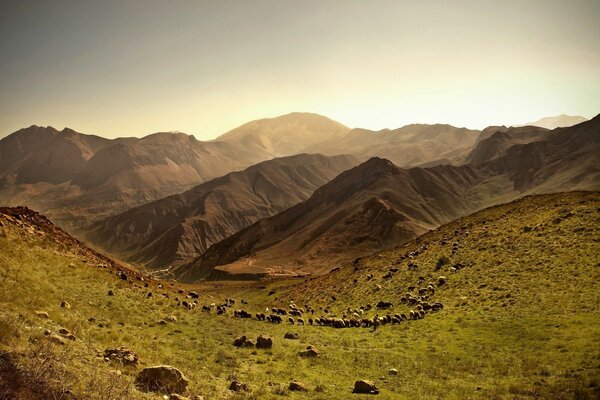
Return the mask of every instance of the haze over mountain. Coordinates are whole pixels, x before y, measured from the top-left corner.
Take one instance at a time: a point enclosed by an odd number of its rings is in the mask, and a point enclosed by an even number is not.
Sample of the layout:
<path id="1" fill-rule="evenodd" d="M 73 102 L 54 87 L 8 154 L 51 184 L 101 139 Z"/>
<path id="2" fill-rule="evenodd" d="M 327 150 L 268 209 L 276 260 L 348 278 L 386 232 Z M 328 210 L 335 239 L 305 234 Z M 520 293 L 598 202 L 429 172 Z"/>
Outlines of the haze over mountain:
<path id="1" fill-rule="evenodd" d="M 475 143 L 481 131 L 459 128 L 445 124 L 412 124 L 396 129 L 387 129 L 380 131 L 372 131 L 364 129 L 353 129 L 340 138 L 325 140 L 306 149 L 310 151 L 318 151 L 324 154 L 331 155 L 343 153 L 355 155 L 364 159 L 375 157 L 385 158 L 402 167 L 408 167 L 431 163 L 437 161 L 447 163 L 458 161 L 462 155 L 467 153 Z"/>
<path id="2" fill-rule="evenodd" d="M 141 138 L 122 138 L 111 140 L 66 129 L 60 132 L 53 128 L 32 126 L 18 131 L 0 140 L 0 203 L 6 205 L 25 204 L 45 212 L 58 223 L 67 227 L 79 226 L 97 218 L 118 212 L 140 204 L 182 191 L 194 185 L 234 170 L 238 170 L 263 160 L 258 155 L 218 142 L 200 142 L 192 136 L 179 133 L 157 133 Z"/>
<path id="3" fill-rule="evenodd" d="M 583 117 L 579 116 L 572 116 L 564 114 L 559 115 L 551 117 L 544 117 L 534 122 L 530 122 L 522 125 L 514 125 L 515 127 L 522 126 L 535 126 L 542 127 L 548 129 L 555 129 L 561 127 L 568 127 L 587 121 L 587 119 Z"/>
<path id="4" fill-rule="evenodd" d="M 215 140 L 222 141 L 240 149 L 250 150 L 265 157 L 284 156 L 306 152 L 328 155 L 351 154 L 364 160 L 376 156 L 386 158 L 398 165 L 405 167 L 428 163 L 438 160 L 455 161 L 461 154 L 465 154 L 477 140 L 480 131 L 454 127 L 446 124 L 412 124 L 400 128 L 375 131 L 360 128 L 352 129 L 321 115 L 309 113 L 291 113 L 280 117 L 264 119 L 250 122 L 220 136 Z"/>
<path id="5" fill-rule="evenodd" d="M 535 128 L 499 130 L 479 142 L 468 159 L 477 160 L 477 165 L 401 169 L 386 160 L 374 158 L 342 174 L 318 190 L 307 200 L 275 216 L 265 219 L 210 247 L 203 255 L 173 271 L 175 276 L 188 281 L 209 277 L 216 278 L 232 273 L 259 274 L 322 273 L 341 262 L 363 254 L 397 245 L 441 224 L 489 205 L 507 201 L 528 194 L 580 189 L 600 190 L 600 115 L 589 121 L 572 127 L 548 131 Z"/>
<path id="6" fill-rule="evenodd" d="M 181 194 L 175 195 L 140 206 L 98 222 L 85 237 L 93 243 L 128 261 L 142 264 L 150 268 L 163 268 L 177 261 L 196 257 L 205 251 L 210 245 L 227 237 L 263 218 L 271 216 L 307 199 L 314 190 L 328 182 L 340 173 L 359 163 L 353 156 L 329 156 L 301 154 L 294 156 L 274 159 L 257 164 L 242 171 L 230 173 L 197 186 Z"/>

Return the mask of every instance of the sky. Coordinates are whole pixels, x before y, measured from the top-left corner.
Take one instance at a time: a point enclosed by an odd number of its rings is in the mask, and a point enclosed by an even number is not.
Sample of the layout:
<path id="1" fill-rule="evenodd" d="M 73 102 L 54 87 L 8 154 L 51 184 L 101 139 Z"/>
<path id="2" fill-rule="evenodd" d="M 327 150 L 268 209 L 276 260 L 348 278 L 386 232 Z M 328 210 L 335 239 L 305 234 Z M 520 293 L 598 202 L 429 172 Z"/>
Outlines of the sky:
<path id="1" fill-rule="evenodd" d="M 317 0 L 228 1 L 90 0 L 0 0 L 0 138 L 31 124 L 73 129 L 106 137 L 139 136 L 161 131 L 182 131 L 207 141 L 248 121 L 298 111 L 319 113 L 351 127 L 372 129 L 395 128 L 411 123 L 444 123 L 478 129 L 491 125 L 524 123 L 563 113 L 591 118 L 600 111 L 600 1 L 566 0 L 491 1 Z"/>

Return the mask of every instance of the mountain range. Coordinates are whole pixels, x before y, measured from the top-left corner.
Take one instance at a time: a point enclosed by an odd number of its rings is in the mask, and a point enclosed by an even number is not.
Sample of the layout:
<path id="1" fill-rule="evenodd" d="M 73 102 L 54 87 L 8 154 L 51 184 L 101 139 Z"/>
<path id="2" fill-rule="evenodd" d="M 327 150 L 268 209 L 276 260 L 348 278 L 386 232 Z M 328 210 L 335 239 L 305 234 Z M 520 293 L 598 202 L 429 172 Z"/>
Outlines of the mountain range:
<path id="1" fill-rule="evenodd" d="M 448 165 L 425 168 L 401 169 L 386 159 L 374 158 L 342 174 L 316 191 L 309 199 L 272 217 L 263 220 L 212 246 L 198 258 L 171 271 L 177 278 L 187 281 L 238 274 L 283 274 L 322 273 L 355 257 L 392 247 L 410 240 L 444 223 L 488 206 L 512 200 L 528 194 L 584 189 L 600 190 L 600 115 L 592 120 L 572 127 L 551 131 L 535 128 L 528 133 L 519 128 L 499 129 L 494 133 L 486 132 L 486 138 L 479 141 L 467 158 L 478 162 L 456 167 Z"/>
<path id="2" fill-rule="evenodd" d="M 253 121 L 209 141 L 197 141 L 193 136 L 175 132 L 156 133 L 145 137 L 108 139 L 71 130 L 32 126 L 16 132 L 0 140 L 0 205 L 26 205 L 42 211 L 67 231 L 126 261 L 164 272 L 185 281 L 250 276 L 320 274 L 351 259 L 401 244 L 445 223 L 485 207 L 533 193 L 600 189 L 599 158 L 600 117 L 568 127 L 552 129 L 530 125 L 518 127 L 492 126 L 480 131 L 440 124 L 414 124 L 391 130 L 373 131 L 349 128 L 324 116 L 307 113 L 293 113 L 279 117 Z"/>
<path id="3" fill-rule="evenodd" d="M 306 199 L 318 188 L 342 172 L 359 163 L 353 156 L 329 156 L 301 154 L 262 162 L 241 171 L 231 173 L 199 185 L 185 192 L 139 206 L 96 223 L 86 235 L 87 240 L 128 261 L 142 264 L 151 268 L 165 267 L 177 261 L 193 258 L 205 251 L 208 247 L 261 219 L 274 215 Z"/>

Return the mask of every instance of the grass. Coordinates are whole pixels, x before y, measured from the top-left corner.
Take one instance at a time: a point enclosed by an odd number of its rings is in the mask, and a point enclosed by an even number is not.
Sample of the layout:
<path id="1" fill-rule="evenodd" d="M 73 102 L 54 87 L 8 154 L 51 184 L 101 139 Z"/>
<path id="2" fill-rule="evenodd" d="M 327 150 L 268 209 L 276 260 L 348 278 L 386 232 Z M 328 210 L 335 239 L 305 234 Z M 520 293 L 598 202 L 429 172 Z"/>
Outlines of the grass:
<path id="1" fill-rule="evenodd" d="M 338 399 L 374 397 L 350 394 L 355 379 L 373 379 L 381 390 L 378 399 L 592 399 L 600 396 L 600 194 L 573 193 L 528 198 L 481 212 L 447 225 L 406 246 L 362 259 L 357 270 L 351 264 L 321 278 L 201 287 L 200 304 L 219 303 L 226 297 L 248 300 L 247 310 L 256 312 L 292 301 L 318 308 L 327 307 L 340 316 L 345 309 L 383 300 L 395 303 L 393 313 L 407 311 L 398 300 L 422 275 L 427 283 L 444 274 L 449 283 L 437 289 L 433 299 L 446 305 L 443 311 L 427 315 L 425 319 L 383 326 L 376 330 L 279 325 L 188 310 L 176 305 L 177 288 L 165 284 L 166 289 L 118 280 L 114 270 L 97 268 L 94 262 L 56 244 L 49 235 L 7 223 L 0 230 L 0 347 L 17 355 L 19 368 L 58 393 L 71 393 L 78 398 L 161 398 L 137 391 L 132 385 L 139 367 L 169 363 L 181 370 L 190 379 L 189 396 L 197 394 L 208 398 L 272 399 L 287 398 Z M 123 345 L 130 347 L 140 356 L 141 364 L 137 369 L 107 364 L 99 355 L 104 349 Z M 234 348 L 232 338 L 244 334 L 254 339 L 262 332 L 274 337 L 274 347 L 269 350 Z M 49 345 L 43 330 L 70 329 L 79 339 L 64 346 Z M 251 392 L 234 394 L 227 390 L 232 378 L 249 384 Z M 296 354 L 310 344 L 321 352 L 317 359 L 302 359 Z M 421 249 L 412 260 L 419 270 L 408 270 L 408 259 L 397 262 L 401 255 Z M 304 383 L 309 392 L 290 392 L 287 388 L 292 379 Z M 300 332 L 300 340 L 283 340 L 286 331 Z M 158 321 L 171 314 L 179 321 L 159 326 Z M 49 312 L 50 320 L 35 317 L 36 309 Z M 400 269 L 389 279 L 382 279 L 391 267 Z M 453 274 L 448 268 L 459 263 L 466 266 Z M 448 262 L 435 272 L 440 257 L 446 257 Z M 71 303 L 70 311 L 59 306 L 62 300 Z M 397 368 L 399 375 L 389 375 L 390 368 Z M 451 252 L 454 241 L 458 243 L 457 251 Z M 38 371 L 40 364 L 53 366 Z"/>

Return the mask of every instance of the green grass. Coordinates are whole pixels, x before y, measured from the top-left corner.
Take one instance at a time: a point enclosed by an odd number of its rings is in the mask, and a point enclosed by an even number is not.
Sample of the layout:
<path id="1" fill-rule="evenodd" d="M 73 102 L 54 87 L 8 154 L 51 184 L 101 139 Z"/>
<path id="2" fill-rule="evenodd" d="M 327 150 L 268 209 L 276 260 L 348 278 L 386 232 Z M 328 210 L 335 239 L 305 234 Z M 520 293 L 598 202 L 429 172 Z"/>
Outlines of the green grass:
<path id="1" fill-rule="evenodd" d="M 383 300 L 397 304 L 392 313 L 408 310 L 399 304 L 399 297 L 422 275 L 427 282 L 445 274 L 449 284 L 437 290 L 432 300 L 444 303 L 444 311 L 427 315 L 425 319 L 380 327 L 375 333 L 365 328 L 340 329 L 281 325 L 185 310 L 175 305 L 176 292 L 120 281 L 113 272 L 57 247 L 51 240 L 5 223 L 0 240 L 0 342 L 5 350 L 17 351 L 22 367 L 32 369 L 43 355 L 52 354 L 63 384 L 81 398 L 106 398 L 107 385 L 113 384 L 113 391 L 128 389 L 121 398 L 160 398 L 133 390 L 136 369 L 108 365 L 95 353 L 109 347 L 128 346 L 141 356 L 141 367 L 165 363 L 181 369 L 190 381 L 189 394 L 199 394 L 211 399 L 229 395 L 228 385 L 233 377 L 250 385 L 251 393 L 235 394 L 232 398 L 273 398 L 360 399 L 374 397 L 350 394 L 355 379 L 373 379 L 381 390 L 378 399 L 591 399 L 600 397 L 600 195 L 576 193 L 532 198 L 490 209 L 447 225 L 406 246 L 364 259 L 356 272 L 351 264 L 329 275 L 304 282 L 296 280 L 201 287 L 200 304 L 218 302 L 227 297 L 243 298 L 251 302 L 245 309 L 255 312 L 293 300 L 297 303 L 330 308 L 339 316 L 347 306 L 354 307 Z M 273 350 L 237 349 L 231 344 L 234 337 L 244 334 L 254 339 L 261 332 L 274 337 Z M 42 331 L 63 326 L 74 332 L 79 339 L 64 346 L 48 347 Z M 405 261 L 395 264 L 400 255 L 418 248 L 427 243 L 427 249 L 413 259 L 420 269 L 410 272 Z M 302 359 L 296 354 L 310 344 L 322 353 L 317 359 Z M 288 392 L 287 386 L 293 379 L 302 382 L 310 389 L 305 393 Z M 167 315 L 176 315 L 179 322 L 162 326 L 156 323 Z M 433 270 L 440 256 L 446 256 L 450 263 L 437 272 Z M 381 279 L 391 265 L 400 269 L 390 280 Z M 300 340 L 283 340 L 286 331 L 300 332 Z M 466 266 L 454 275 L 446 269 L 460 261 Z M 52 319 L 46 321 L 35 316 L 34 310 L 46 310 Z M 573 214 L 557 223 L 553 222 L 567 210 Z M 71 311 L 59 307 L 64 299 L 72 305 Z M 117 379 L 110 369 L 119 369 L 123 372 Z M 450 251 L 455 240 L 459 245 L 455 255 Z M 395 376 L 387 374 L 392 367 L 400 372 Z M 466 297 L 465 305 L 458 305 L 460 297 Z M 448 244 L 441 246 L 442 237 L 448 237 Z M 145 296 L 150 289 L 155 295 L 149 299 Z M 159 293 L 169 293 L 170 299 L 162 298 Z M 524 233 L 525 226 L 537 229 Z M 113 289 L 115 296 L 106 296 Z"/>

